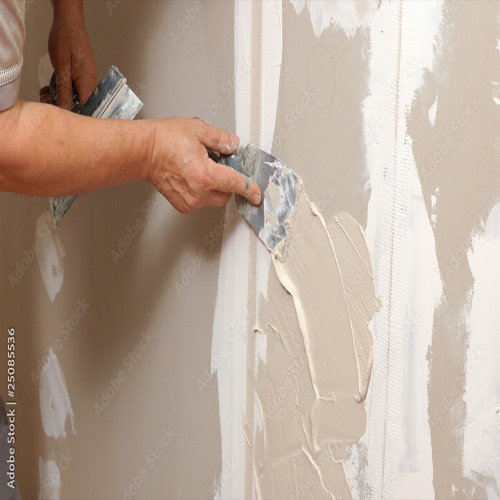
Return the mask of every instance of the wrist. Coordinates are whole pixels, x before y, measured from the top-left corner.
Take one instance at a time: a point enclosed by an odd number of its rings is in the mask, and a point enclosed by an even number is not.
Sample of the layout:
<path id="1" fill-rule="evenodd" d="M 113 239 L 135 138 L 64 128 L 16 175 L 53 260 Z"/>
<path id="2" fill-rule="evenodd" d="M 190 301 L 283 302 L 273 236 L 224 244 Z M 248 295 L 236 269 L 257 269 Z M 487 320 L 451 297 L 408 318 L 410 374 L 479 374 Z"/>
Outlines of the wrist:
<path id="1" fill-rule="evenodd" d="M 70 19 L 74 22 L 76 21 L 83 22 L 83 0 L 52 0 L 53 12 L 53 16 L 54 20 L 60 19 L 64 19 L 66 20 Z"/>
<path id="2" fill-rule="evenodd" d="M 156 120 L 146 120 L 144 121 L 148 128 L 147 133 L 147 144 L 145 160 L 143 163 L 143 167 L 141 173 L 142 179 L 152 183 L 154 183 L 155 174 L 158 168 L 158 163 L 156 147 L 155 146 L 157 142 L 158 124 Z"/>
<path id="3" fill-rule="evenodd" d="M 156 168 L 155 141 L 156 143 L 156 120 L 145 119 L 134 121 L 132 129 L 134 137 L 133 141 L 136 155 L 134 161 L 135 176 L 137 180 L 143 180 L 152 182 Z"/>

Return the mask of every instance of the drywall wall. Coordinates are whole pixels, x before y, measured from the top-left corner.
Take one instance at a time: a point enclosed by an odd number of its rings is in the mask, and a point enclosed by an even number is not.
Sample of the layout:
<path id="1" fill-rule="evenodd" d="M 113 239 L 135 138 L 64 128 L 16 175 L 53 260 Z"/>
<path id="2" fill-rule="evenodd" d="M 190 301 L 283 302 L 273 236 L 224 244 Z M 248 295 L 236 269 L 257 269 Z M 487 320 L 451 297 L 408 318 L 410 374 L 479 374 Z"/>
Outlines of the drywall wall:
<path id="1" fill-rule="evenodd" d="M 500 159 L 498 146 L 500 115 L 495 93 L 500 71 L 498 44 L 499 34 L 499 4 L 495 2 L 462 2 L 445 6 L 436 47 L 434 69 L 425 72 L 422 84 L 418 89 L 409 120 L 409 133 L 413 141 L 413 149 L 427 214 L 434 234 L 436 253 L 443 293 L 434 313 L 432 340 L 428 353 L 429 369 L 429 414 L 433 459 L 433 485 L 437 498 L 451 495 L 488 497 L 499 496 L 500 465 L 499 458 L 500 434 L 496 419 L 496 407 L 500 398 L 500 388 L 487 352 L 498 344 L 493 333 L 487 334 L 483 330 L 488 324 L 487 316 L 478 320 L 477 308 L 488 300 L 479 294 L 486 292 L 479 276 L 496 266 L 495 257 L 486 255 L 480 264 L 474 257 L 488 237 L 487 224 L 496 224 L 493 210 L 500 197 Z M 429 119 L 429 110 L 434 106 L 435 117 Z"/>
<path id="2" fill-rule="evenodd" d="M 238 402 L 229 409 L 221 403 L 221 435 L 232 451 L 223 457 L 223 469 L 237 462 L 239 468 L 221 485 L 220 498 L 324 498 L 350 496 L 365 498 L 448 498 L 454 496 L 498 497 L 498 385 L 492 355 L 497 345 L 487 299 L 496 293 L 497 211 L 490 212 L 498 202 L 498 77 L 499 3 L 466 1 L 390 2 L 382 1 L 355 2 L 239 2 L 235 21 L 237 54 L 251 65 L 251 77 L 244 76 L 237 92 L 236 121 L 239 133 L 249 140 L 260 140 L 300 175 L 310 197 L 326 220 L 345 210 L 365 227 L 381 306 L 371 325 L 374 333 L 373 371 L 367 399 L 368 424 L 364 437 L 357 433 L 356 420 L 351 420 L 353 443 L 339 468 L 318 474 L 332 456 L 318 462 L 311 476 L 308 466 L 315 461 L 307 453 L 307 431 L 300 433 L 305 408 L 300 393 L 313 398 L 307 359 L 294 354 L 304 340 L 299 333 L 300 319 L 293 305 L 298 290 L 291 288 L 292 297 L 283 292 L 273 266 L 259 253 L 261 244 L 238 223 L 223 242 L 218 301 L 214 339 L 237 318 L 223 307 L 231 289 L 239 292 L 230 302 L 238 305 L 240 332 L 226 354 L 230 366 L 212 368 L 219 374 L 219 387 L 230 387 Z M 228 271 L 245 262 L 245 280 L 233 279 Z M 213 361 L 223 343 L 220 337 L 211 350 Z M 312 301 L 322 301 L 321 293 L 314 290 Z M 242 423 L 226 428 L 226 418 Z M 319 266 L 317 254 L 310 250 L 310 259 Z M 338 366 L 331 362 L 330 377 Z"/>
<path id="3" fill-rule="evenodd" d="M 344 257 L 336 258 L 343 276 L 359 276 L 348 289 L 356 298 L 371 269 L 380 307 L 365 330 L 376 305 L 373 301 L 358 326 L 364 328 L 365 345 L 347 349 L 348 329 L 333 332 L 345 356 L 335 363 L 316 357 L 334 347 L 323 328 L 312 339 L 320 347 L 307 349 L 307 328 L 322 277 L 311 283 L 310 304 L 301 311 L 303 286 L 289 282 L 231 204 L 225 211 L 209 210 L 186 218 L 175 213 L 146 185 L 126 186 L 80 198 L 55 234 L 46 226 L 46 200 L 2 195 L 1 296 L 7 324 L 2 327 L 2 357 L 9 327 L 16 327 L 19 477 L 23 496 L 108 498 L 338 498 L 440 498 L 461 497 L 498 498 L 500 453 L 497 317 L 499 232 L 499 2 L 486 1 L 299 1 L 173 2 L 124 0 L 86 3 L 88 22 L 101 74 L 110 63 L 117 64 L 145 103 L 141 117 L 184 114 L 236 130 L 244 143 L 251 141 L 281 157 L 301 178 L 310 201 L 324 220 L 334 251 L 347 233 L 361 258 L 358 275 Z M 23 94 L 36 98 L 40 74 L 47 78 L 45 40 L 50 21 L 49 1 L 30 3 Z M 366 398 L 332 398 L 343 405 L 320 421 L 312 406 L 328 406 L 328 397 L 319 400 L 311 372 L 316 368 L 324 386 L 349 381 L 349 391 L 370 379 Z M 319 323 L 322 313 L 338 315 L 345 302 L 345 291 L 312 316 Z M 336 271 L 308 250 L 305 269 Z M 373 369 L 362 355 L 353 370 L 352 353 L 368 354 L 369 340 L 373 341 Z"/>
<path id="4" fill-rule="evenodd" d="M 18 477 L 22 498 L 56 498 L 58 490 L 63 498 L 210 498 L 221 473 L 221 449 L 216 375 L 210 376 L 210 349 L 222 231 L 224 226 L 223 211 L 210 209 L 188 216 L 179 215 L 146 184 L 133 184 L 80 197 L 54 233 L 46 227 L 47 199 L 0 195 L 1 250 L 2 367 L 4 362 L 6 328 L 14 326 L 17 345 L 17 398 L 16 447 Z M 233 8 L 230 2 L 125 1 L 85 2 L 87 26 L 95 50 L 99 75 L 111 64 L 117 65 L 145 104 L 141 117 L 199 116 L 217 125 L 234 130 L 234 107 Z M 47 83 L 47 40 L 51 18 L 50 1 L 28 2 L 26 43 L 22 90 L 25 98 L 37 99 L 39 85 Z M 5 387 L 2 368 L 2 395 Z"/>

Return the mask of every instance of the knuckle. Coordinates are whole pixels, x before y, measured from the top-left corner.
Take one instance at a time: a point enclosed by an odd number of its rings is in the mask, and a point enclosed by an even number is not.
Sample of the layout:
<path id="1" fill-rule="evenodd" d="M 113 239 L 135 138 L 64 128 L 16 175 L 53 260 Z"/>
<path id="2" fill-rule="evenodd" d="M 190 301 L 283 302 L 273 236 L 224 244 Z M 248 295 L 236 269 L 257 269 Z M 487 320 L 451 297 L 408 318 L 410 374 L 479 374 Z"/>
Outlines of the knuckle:
<path id="1" fill-rule="evenodd" d="M 183 201 L 179 206 L 178 209 L 182 214 L 187 214 L 191 213 L 194 209 L 194 207 L 192 201 L 184 200 Z"/>
<path id="2" fill-rule="evenodd" d="M 238 188 L 238 177 L 234 174 L 230 176 L 227 182 L 227 191 L 232 193 L 237 192 Z"/>

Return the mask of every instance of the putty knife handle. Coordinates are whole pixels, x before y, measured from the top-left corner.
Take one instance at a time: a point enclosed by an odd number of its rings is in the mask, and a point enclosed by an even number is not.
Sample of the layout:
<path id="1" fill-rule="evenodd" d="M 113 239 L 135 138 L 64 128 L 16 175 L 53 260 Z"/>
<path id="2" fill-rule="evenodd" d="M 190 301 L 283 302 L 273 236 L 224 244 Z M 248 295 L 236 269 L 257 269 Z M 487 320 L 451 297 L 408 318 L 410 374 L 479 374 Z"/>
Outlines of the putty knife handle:
<path id="1" fill-rule="evenodd" d="M 243 167 L 243 163 L 244 155 L 238 150 L 235 154 L 231 155 L 222 155 L 214 152 L 210 150 L 208 150 L 209 157 L 215 162 L 232 168 L 238 172 L 245 174 Z"/>

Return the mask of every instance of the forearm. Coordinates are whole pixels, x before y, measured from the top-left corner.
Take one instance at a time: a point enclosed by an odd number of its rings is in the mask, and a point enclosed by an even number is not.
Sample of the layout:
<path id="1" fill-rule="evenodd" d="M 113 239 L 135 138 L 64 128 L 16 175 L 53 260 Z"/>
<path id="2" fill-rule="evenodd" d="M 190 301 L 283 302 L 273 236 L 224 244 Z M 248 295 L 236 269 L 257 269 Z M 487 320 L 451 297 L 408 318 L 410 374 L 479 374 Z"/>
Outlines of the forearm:
<path id="1" fill-rule="evenodd" d="M 0 114 L 0 190 L 30 195 L 55 196 L 80 193 L 113 186 L 134 180 L 145 179 L 148 173 L 154 142 L 154 122 L 147 120 L 130 121 L 87 118 L 62 110 L 50 105 L 18 101 L 14 107 Z"/>

